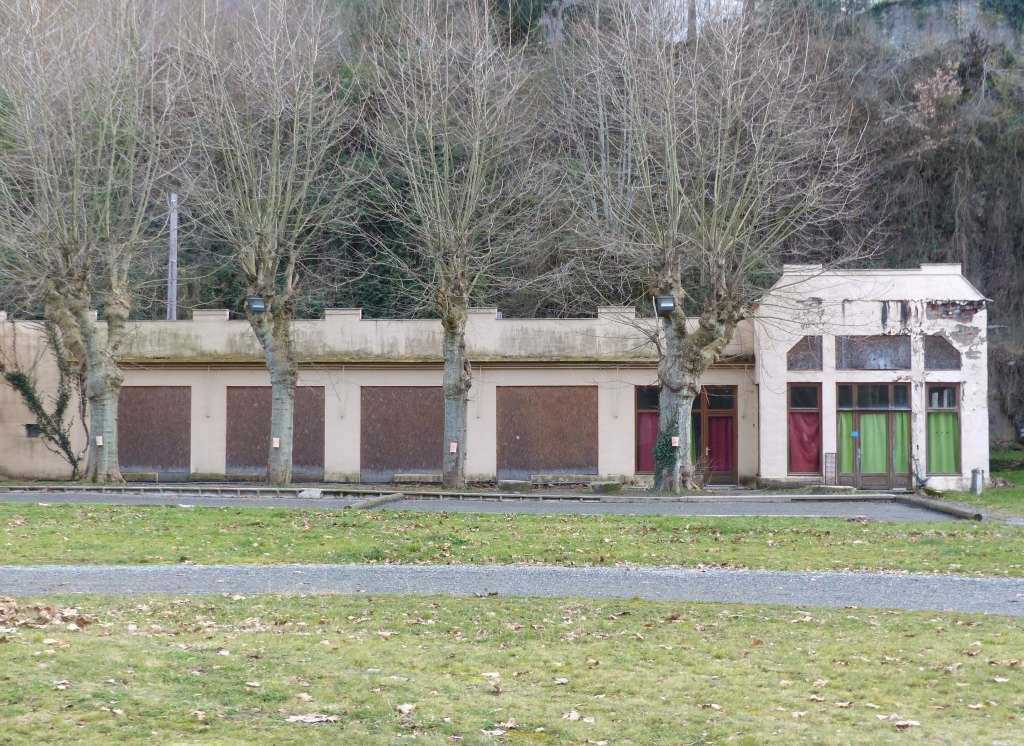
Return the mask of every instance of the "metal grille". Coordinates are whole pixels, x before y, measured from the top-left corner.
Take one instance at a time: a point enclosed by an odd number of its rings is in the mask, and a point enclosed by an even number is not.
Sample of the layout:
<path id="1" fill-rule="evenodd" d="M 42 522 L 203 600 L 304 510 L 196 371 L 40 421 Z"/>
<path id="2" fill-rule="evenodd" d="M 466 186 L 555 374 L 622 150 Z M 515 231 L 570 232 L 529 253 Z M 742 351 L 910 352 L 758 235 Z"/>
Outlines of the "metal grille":
<path id="1" fill-rule="evenodd" d="M 826 485 L 837 485 L 837 470 L 836 453 L 824 453 L 824 479 Z"/>

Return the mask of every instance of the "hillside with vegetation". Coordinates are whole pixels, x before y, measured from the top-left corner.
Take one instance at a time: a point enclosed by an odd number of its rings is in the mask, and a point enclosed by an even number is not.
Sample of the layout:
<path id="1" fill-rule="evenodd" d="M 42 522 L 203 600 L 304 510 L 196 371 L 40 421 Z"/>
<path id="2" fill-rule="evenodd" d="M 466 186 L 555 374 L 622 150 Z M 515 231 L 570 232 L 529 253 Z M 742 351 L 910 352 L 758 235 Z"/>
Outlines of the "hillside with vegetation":
<path id="1" fill-rule="evenodd" d="M 464 406 L 473 375 L 464 347 L 468 307 L 494 304 L 507 316 L 588 316 L 600 305 L 632 305 L 649 314 L 651 295 L 674 295 L 680 302 L 661 330 L 667 341 L 658 377 L 682 413 L 741 320 L 787 262 L 821 262 L 845 266 L 909 267 L 924 262 L 956 262 L 990 300 L 990 375 L 994 399 L 1011 422 L 994 434 L 1005 440 L 1024 432 L 1024 187 L 1024 14 L 1013 0 L 907 0 L 878 3 L 829 0 L 405 0 L 224 3 L 211 12 L 202 1 L 11 0 L 0 12 L 0 306 L 13 316 L 46 319 L 73 379 L 90 403 L 91 429 L 114 445 L 120 352 L 131 319 L 164 318 L 170 194 L 179 195 L 178 316 L 202 307 L 226 307 L 249 321 L 264 350 L 275 391 L 274 418 L 289 421 L 297 369 L 289 322 L 334 307 L 361 307 L 365 317 L 436 317 L 444 329 L 445 390 Z M 89 453 L 86 474 L 117 479 L 117 466 Z M 288 481 L 287 449 L 281 448 L 280 481 Z M 696 332 L 686 329 L 686 314 L 700 318 Z M 264 301 L 257 312 L 245 300 L 256 295 Z M 99 332 L 91 308 L 107 323 Z"/>

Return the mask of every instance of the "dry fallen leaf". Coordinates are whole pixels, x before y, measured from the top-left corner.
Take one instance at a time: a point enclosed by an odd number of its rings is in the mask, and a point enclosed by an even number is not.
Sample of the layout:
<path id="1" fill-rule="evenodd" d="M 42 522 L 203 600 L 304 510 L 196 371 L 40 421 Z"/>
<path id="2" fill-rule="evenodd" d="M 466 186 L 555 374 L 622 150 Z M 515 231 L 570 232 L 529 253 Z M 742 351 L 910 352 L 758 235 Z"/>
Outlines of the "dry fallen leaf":
<path id="1" fill-rule="evenodd" d="M 880 706 L 874 703 L 870 702 L 865 702 L 864 706 L 871 709 L 880 709 Z"/>
<path id="2" fill-rule="evenodd" d="M 296 695 L 296 697 L 303 701 L 312 701 L 313 697 L 309 694 L 305 692 L 301 692 Z"/>
<path id="3" fill-rule="evenodd" d="M 189 713 L 198 720 L 203 721 L 206 717 L 206 711 L 197 710 Z"/>
<path id="4" fill-rule="evenodd" d="M 554 678 L 554 683 L 558 685 L 566 685 L 569 683 L 569 679 L 564 677 Z"/>
<path id="5" fill-rule="evenodd" d="M 792 711 L 791 713 L 792 717 L 797 718 L 805 717 L 808 713 L 805 711 Z"/>
<path id="6" fill-rule="evenodd" d="M 508 721 L 496 723 L 496 727 L 501 728 L 507 730 L 512 730 L 517 728 L 517 724 L 514 718 L 510 718 Z"/>
<path id="7" fill-rule="evenodd" d="M 580 720 L 580 715 L 576 710 L 571 710 L 563 714 L 562 719 L 566 720 L 575 721 Z"/>
<path id="8" fill-rule="evenodd" d="M 498 736 L 504 735 L 506 731 L 498 728 L 490 730 L 486 729 L 481 729 L 482 733 L 487 735 Z"/>
<path id="9" fill-rule="evenodd" d="M 716 703 L 703 703 L 698 706 L 702 708 L 711 709 L 717 711 L 722 711 L 722 706 Z"/>
<path id="10" fill-rule="evenodd" d="M 582 720 L 583 722 L 591 724 L 595 723 L 595 718 L 593 717 L 583 717 Z"/>
<path id="11" fill-rule="evenodd" d="M 969 709 L 983 709 L 984 705 L 981 703 L 972 703 L 974 704 L 969 704 L 967 705 Z"/>
<path id="12" fill-rule="evenodd" d="M 70 682 L 66 680 L 63 680 L 55 682 L 53 689 L 57 691 L 63 691 L 67 689 L 71 686 Z"/>
<path id="13" fill-rule="evenodd" d="M 842 708 L 848 708 L 852 707 L 852 702 L 850 701 L 840 701 L 835 703 L 836 706 Z"/>
<path id="14" fill-rule="evenodd" d="M 398 705 L 396 709 L 399 714 L 406 715 L 410 715 L 416 710 L 417 706 L 415 703 L 404 703 L 399 705 Z"/>
<path id="15" fill-rule="evenodd" d="M 920 727 L 921 725 L 918 721 L 910 720 L 902 720 L 895 722 L 895 728 L 905 729 L 913 727 Z"/>
<path id="16" fill-rule="evenodd" d="M 825 701 L 823 696 L 814 694 L 809 697 L 810 701 L 819 702 Z"/>
<path id="17" fill-rule="evenodd" d="M 1005 683 L 1009 681 L 1010 680 L 1006 677 L 994 677 L 993 681 L 997 683 Z"/>
<path id="18" fill-rule="evenodd" d="M 249 688 L 257 688 L 261 687 L 261 682 L 255 681 L 249 681 L 251 682 L 246 682 L 245 686 Z"/>
<path id="19" fill-rule="evenodd" d="M 813 681 L 813 686 L 819 688 L 824 686 L 828 683 L 828 679 L 820 678 Z"/>
<path id="20" fill-rule="evenodd" d="M 305 715 L 298 715 L 290 716 L 285 720 L 288 722 L 311 723 L 309 724 L 320 723 L 335 723 L 341 721 L 338 715 L 327 715 L 319 713 L 312 713 Z"/>

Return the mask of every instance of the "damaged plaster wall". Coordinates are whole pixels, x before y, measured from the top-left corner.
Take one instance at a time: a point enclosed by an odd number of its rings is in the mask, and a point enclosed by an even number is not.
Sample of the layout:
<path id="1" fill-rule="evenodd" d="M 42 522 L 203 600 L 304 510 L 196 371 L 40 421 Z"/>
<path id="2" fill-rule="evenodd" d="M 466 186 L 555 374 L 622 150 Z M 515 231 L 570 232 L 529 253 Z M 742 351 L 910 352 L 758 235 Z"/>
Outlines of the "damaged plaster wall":
<path id="1" fill-rule="evenodd" d="M 911 384 L 911 468 L 921 477 L 926 476 L 926 383 L 955 383 L 961 387 L 961 476 L 930 476 L 928 484 L 939 489 L 967 489 L 972 468 L 983 468 L 988 475 L 988 443 L 987 314 L 984 297 L 962 276 L 959 265 L 943 264 L 908 270 L 859 270 L 827 271 L 818 266 L 797 265 L 788 267 L 775 287 L 764 298 L 755 317 L 756 355 L 760 403 L 761 479 L 784 481 L 818 481 L 789 475 L 785 449 L 771 449 L 766 441 L 787 430 L 787 383 L 821 383 L 822 452 L 837 453 L 837 383 L 876 383 L 907 382 Z M 874 369 L 847 370 L 836 364 L 848 360 L 850 338 L 909 337 L 909 366 L 900 344 L 875 346 L 876 357 L 866 356 Z M 822 367 L 821 371 L 787 370 L 787 351 L 806 335 L 822 335 Z M 960 354 L 960 369 L 926 370 L 926 348 L 928 336 L 943 338 Z M 886 350 L 892 350 L 893 359 L 886 361 Z"/>

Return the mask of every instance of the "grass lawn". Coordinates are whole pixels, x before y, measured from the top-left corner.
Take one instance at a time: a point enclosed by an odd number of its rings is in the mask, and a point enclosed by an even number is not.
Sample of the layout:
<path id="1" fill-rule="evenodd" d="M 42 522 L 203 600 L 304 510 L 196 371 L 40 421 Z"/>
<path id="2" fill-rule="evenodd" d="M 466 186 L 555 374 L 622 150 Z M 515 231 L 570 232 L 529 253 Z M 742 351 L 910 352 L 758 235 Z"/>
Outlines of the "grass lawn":
<path id="1" fill-rule="evenodd" d="M 967 493 L 947 493 L 946 499 L 957 502 L 961 502 L 991 511 L 997 515 L 1004 514 L 1024 517 L 1024 467 L 1016 470 L 993 471 L 993 475 L 1000 477 L 1014 483 L 1015 487 L 1005 488 L 988 488 L 981 495 L 977 496 Z"/>
<path id="2" fill-rule="evenodd" d="M 577 565 L 713 566 L 795 570 L 869 570 L 1024 576 L 1024 527 L 992 522 L 898 523 L 780 517 L 606 516 L 418 513 L 395 511 L 320 510 L 4 504 L 0 506 L 0 564 L 91 563 L 122 564 L 169 563 L 376 563 L 484 564 L 539 563 Z"/>
<path id="3" fill-rule="evenodd" d="M 17 612 L 0 600 L 0 743 L 168 743 L 383 744 L 518 744 L 855 743 L 871 744 L 901 740 L 933 744 L 1019 744 L 1024 727 L 1024 620 L 1010 617 L 682 603 L 491 598 L 325 596 L 119 598 L 80 596 L 40 601 L 19 597 Z M 306 716 L 318 723 L 288 720 Z"/>

